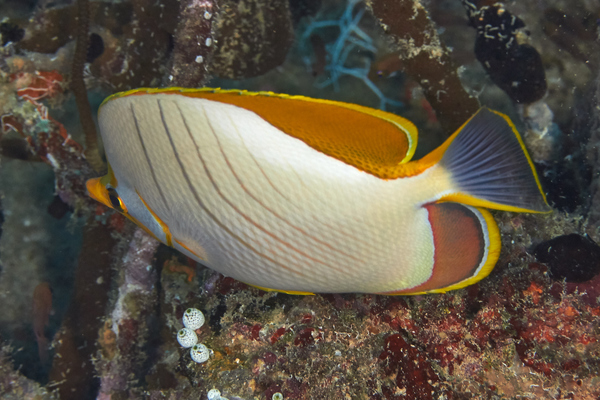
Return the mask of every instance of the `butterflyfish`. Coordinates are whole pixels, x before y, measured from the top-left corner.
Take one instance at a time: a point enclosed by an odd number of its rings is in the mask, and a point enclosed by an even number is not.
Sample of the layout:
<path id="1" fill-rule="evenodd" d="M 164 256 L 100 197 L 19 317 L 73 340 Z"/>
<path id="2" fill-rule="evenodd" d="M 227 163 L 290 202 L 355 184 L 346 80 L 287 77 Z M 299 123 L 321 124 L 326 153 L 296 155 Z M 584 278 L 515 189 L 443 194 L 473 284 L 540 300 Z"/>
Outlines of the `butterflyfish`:
<path id="1" fill-rule="evenodd" d="M 417 129 L 411 122 L 395 114 L 348 103 L 271 93 L 233 90 L 168 88 L 164 89 L 138 89 L 109 96 L 99 109 L 99 124 L 109 166 L 108 175 L 87 181 L 90 196 L 122 213 L 159 240 L 216 271 L 259 288 L 297 294 L 355 292 L 393 294 L 414 294 L 451 291 L 474 283 L 488 275 L 498 260 L 501 244 L 498 227 L 487 208 L 517 212 L 550 212 L 532 162 L 515 127 L 507 116 L 483 107 L 436 150 L 416 161 L 411 161 L 417 144 Z"/>

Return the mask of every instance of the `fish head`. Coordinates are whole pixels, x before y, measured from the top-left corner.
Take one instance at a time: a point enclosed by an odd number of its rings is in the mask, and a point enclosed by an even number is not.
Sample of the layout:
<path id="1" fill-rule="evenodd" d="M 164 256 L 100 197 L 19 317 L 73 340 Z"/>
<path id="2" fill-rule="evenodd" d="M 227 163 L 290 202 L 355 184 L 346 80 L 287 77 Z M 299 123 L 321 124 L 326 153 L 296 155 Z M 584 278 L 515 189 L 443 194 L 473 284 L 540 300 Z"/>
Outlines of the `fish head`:
<path id="1" fill-rule="evenodd" d="M 169 230 L 163 222 L 149 207 L 137 190 L 133 189 L 121 180 L 117 180 L 109 162 L 107 174 L 101 177 L 89 179 L 86 183 L 87 191 L 92 198 L 108 207 L 117 211 L 143 229 L 154 238 L 170 245 L 170 235 L 166 234 Z"/>
<path id="2" fill-rule="evenodd" d="M 108 167 L 108 171 L 106 175 L 101 177 L 90 179 L 86 182 L 88 193 L 92 198 L 101 203 L 124 214 L 127 214 L 127 208 L 116 190 L 118 184 L 109 163 Z"/>

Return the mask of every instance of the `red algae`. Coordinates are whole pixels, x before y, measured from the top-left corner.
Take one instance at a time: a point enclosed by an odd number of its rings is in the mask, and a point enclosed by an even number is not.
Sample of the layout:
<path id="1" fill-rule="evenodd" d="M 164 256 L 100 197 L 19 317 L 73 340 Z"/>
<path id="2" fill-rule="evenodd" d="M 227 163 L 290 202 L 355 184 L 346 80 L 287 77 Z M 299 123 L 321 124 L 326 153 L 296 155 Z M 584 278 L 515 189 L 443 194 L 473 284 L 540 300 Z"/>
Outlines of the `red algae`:
<path id="1" fill-rule="evenodd" d="M 276 363 L 275 362 L 277 361 L 277 356 L 272 352 L 266 352 L 263 356 L 262 358 L 265 362 L 266 363 L 271 365 Z"/>
<path id="2" fill-rule="evenodd" d="M 255 324 L 251 329 L 250 338 L 253 340 L 257 340 L 259 339 L 259 335 L 262 328 L 263 327 L 259 324 Z"/>
<path id="3" fill-rule="evenodd" d="M 428 360 L 426 355 L 413 345 L 409 345 L 400 334 L 394 334 L 387 337 L 384 344 L 384 349 L 379 358 L 384 362 L 384 371 L 389 375 L 396 373 L 396 381 L 397 387 L 403 391 L 408 398 L 421 399 L 425 400 L 438 398 L 440 394 L 437 388 L 440 381 L 439 377 Z"/>
<path id="4" fill-rule="evenodd" d="M 294 339 L 294 345 L 303 347 L 308 345 L 312 345 L 315 343 L 315 339 L 313 335 L 316 329 L 308 327 L 310 328 L 305 328 L 303 329 L 298 333 Z"/>
<path id="5" fill-rule="evenodd" d="M 272 384 L 272 385 L 268 387 L 264 394 L 265 396 L 264 398 L 267 400 L 272 400 L 273 393 L 274 394 L 280 392 L 281 392 L 281 386 L 278 384 Z"/>
<path id="6" fill-rule="evenodd" d="M 287 329 L 283 327 L 279 328 L 273 334 L 270 339 L 271 344 L 273 344 L 277 342 L 287 331 Z"/>
<path id="7" fill-rule="evenodd" d="M 221 295 L 225 295 L 234 293 L 240 290 L 247 288 L 248 286 L 241 282 L 229 277 L 223 277 L 218 283 L 218 291 Z"/>
<path id="8" fill-rule="evenodd" d="M 302 318 L 300 322 L 300 323 L 305 324 L 311 323 L 313 319 L 313 316 L 310 314 L 305 314 Z"/>

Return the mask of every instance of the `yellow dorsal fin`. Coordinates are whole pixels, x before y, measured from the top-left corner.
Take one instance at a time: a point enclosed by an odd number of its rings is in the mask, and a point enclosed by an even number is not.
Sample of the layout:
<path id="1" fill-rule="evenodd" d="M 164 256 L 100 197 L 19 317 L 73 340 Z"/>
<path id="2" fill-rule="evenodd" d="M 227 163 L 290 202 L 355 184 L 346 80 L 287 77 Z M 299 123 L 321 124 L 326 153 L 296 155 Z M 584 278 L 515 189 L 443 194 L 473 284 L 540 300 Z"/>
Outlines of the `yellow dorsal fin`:
<path id="1" fill-rule="evenodd" d="M 292 96 L 267 92 L 250 92 L 237 90 L 169 88 L 165 89 L 139 89 L 114 95 L 105 101 L 119 97 L 131 95 L 159 93 L 170 94 L 179 94 L 191 97 L 197 97 L 238 106 L 255 113 L 271 124 L 289 135 L 301 140 L 316 150 L 333 157 L 368 173 L 384 179 L 392 179 L 405 175 L 405 169 L 399 166 L 409 161 L 413 155 L 417 144 L 417 128 L 409 121 L 392 113 L 353 104 L 298 96 Z"/>
<path id="2" fill-rule="evenodd" d="M 314 293 L 310 292 L 299 291 L 285 290 L 281 290 L 268 288 L 250 284 L 248 285 L 264 291 L 269 292 L 276 292 L 283 293 L 291 295 L 314 295 Z"/>

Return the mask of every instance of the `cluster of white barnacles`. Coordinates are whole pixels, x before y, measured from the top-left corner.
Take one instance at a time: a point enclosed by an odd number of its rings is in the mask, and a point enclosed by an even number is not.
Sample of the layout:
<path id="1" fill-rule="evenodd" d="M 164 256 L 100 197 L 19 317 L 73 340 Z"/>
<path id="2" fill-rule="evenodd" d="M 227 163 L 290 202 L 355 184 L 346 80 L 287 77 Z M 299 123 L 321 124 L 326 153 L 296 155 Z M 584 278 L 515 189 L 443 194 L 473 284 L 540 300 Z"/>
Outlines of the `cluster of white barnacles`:
<path id="1" fill-rule="evenodd" d="M 185 348 L 190 348 L 190 355 L 193 361 L 197 363 L 205 363 L 210 357 L 210 350 L 203 344 L 198 344 L 198 338 L 195 331 L 204 325 L 205 319 L 203 313 L 199 310 L 195 308 L 188 308 L 183 315 L 183 323 L 184 327 L 177 333 L 177 339 L 180 345 Z"/>

